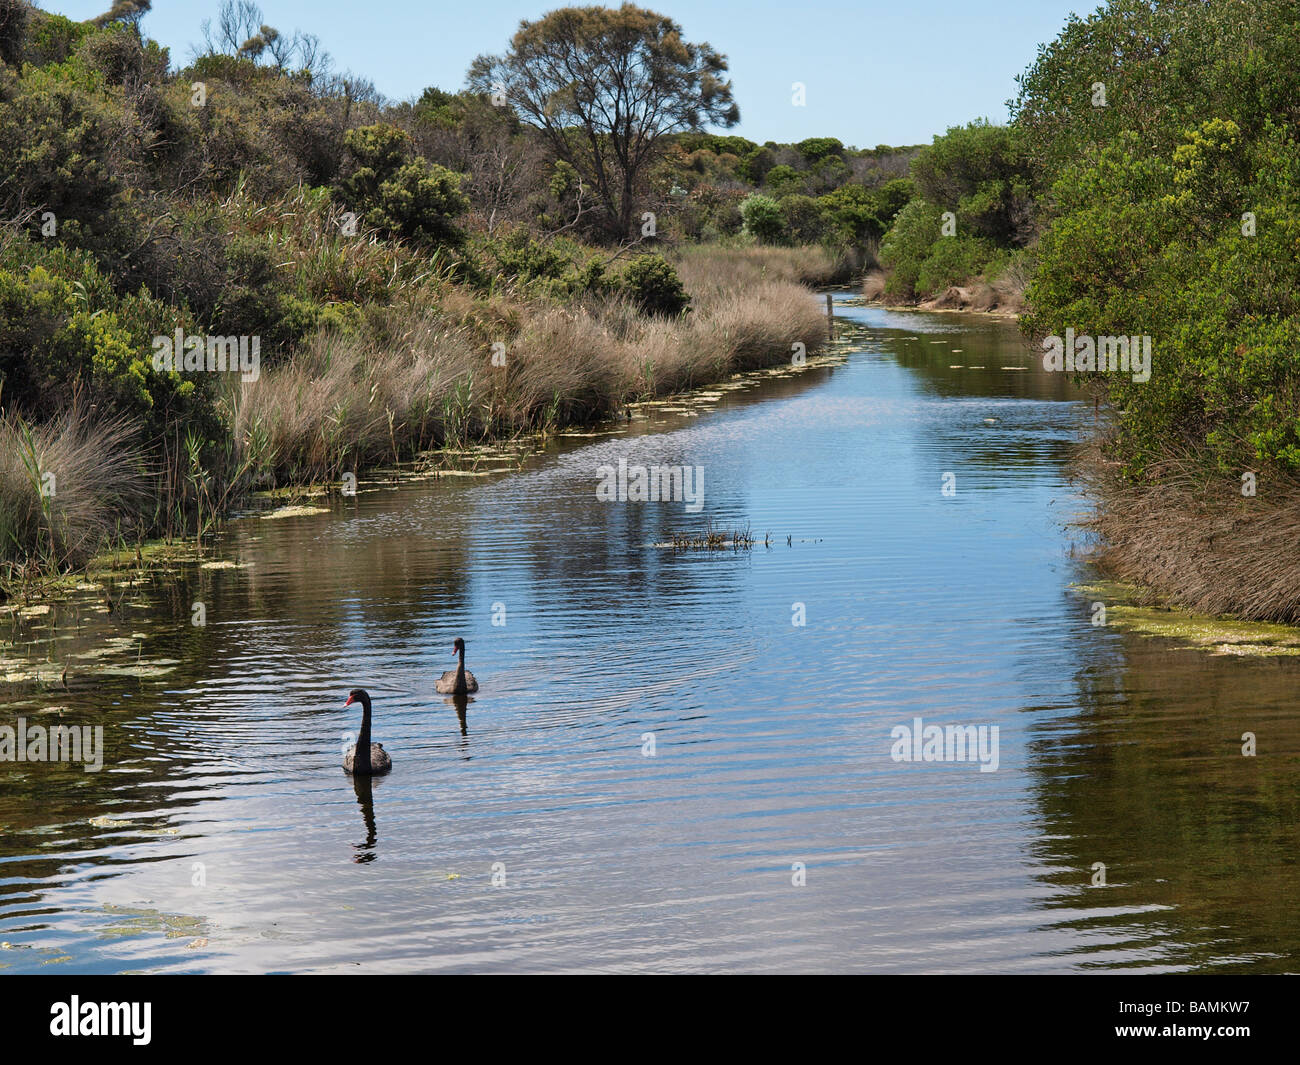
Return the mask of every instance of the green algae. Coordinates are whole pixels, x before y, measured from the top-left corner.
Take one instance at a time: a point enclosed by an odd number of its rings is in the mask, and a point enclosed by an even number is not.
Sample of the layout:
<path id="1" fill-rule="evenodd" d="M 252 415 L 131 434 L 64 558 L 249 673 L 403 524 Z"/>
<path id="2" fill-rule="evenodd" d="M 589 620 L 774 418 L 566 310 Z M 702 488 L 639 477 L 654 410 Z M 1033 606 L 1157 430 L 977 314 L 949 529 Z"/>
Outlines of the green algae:
<path id="1" fill-rule="evenodd" d="M 1257 656 L 1300 656 L 1300 628 L 1274 623 L 1249 621 L 1230 617 L 1215 617 L 1151 602 L 1149 593 L 1137 586 L 1115 581 L 1099 581 L 1071 586 L 1082 597 L 1106 604 L 1106 626 L 1138 635 L 1176 640 L 1190 647 L 1218 655 Z"/>

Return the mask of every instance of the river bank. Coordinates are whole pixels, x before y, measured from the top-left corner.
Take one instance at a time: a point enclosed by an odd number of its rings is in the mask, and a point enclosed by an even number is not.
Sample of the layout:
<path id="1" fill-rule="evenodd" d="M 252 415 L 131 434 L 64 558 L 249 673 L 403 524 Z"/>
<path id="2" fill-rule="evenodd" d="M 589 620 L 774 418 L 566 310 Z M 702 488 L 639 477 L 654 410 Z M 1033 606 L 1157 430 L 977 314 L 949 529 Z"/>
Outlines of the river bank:
<path id="1" fill-rule="evenodd" d="M 1023 289 L 1001 280 L 991 283 L 978 279 L 970 279 L 959 285 L 949 286 L 941 292 L 919 297 L 911 301 L 901 301 L 887 295 L 887 275 L 882 271 L 869 271 L 861 282 L 861 294 L 868 302 L 887 309 L 944 312 L 980 313 L 1010 319 L 1018 319 L 1025 309 Z"/>
<path id="2" fill-rule="evenodd" d="M 1152 627 L 1151 633 L 1198 632 L 1197 643 L 1208 632 L 1234 633 L 1234 624 L 1300 625 L 1300 566 L 1290 548 L 1300 534 L 1296 518 L 1300 481 L 1277 470 L 1266 476 L 1212 477 L 1192 463 L 1167 462 L 1158 481 L 1141 483 L 1124 479 L 1117 463 L 1104 458 L 1109 419 L 1096 420 L 1077 445 L 1073 467 L 1085 489 L 1091 512 L 1081 524 L 1098 538 L 1092 558 L 1104 575 L 1125 584 L 1135 609 L 1165 611 L 1170 625 Z M 901 312 L 972 314 L 1018 320 L 1023 309 L 981 306 L 973 285 L 948 290 L 947 298 L 933 298 L 908 305 L 890 304 L 884 296 L 883 274 L 866 277 L 862 291 L 869 304 Z M 1233 641 L 1226 637 L 1210 643 L 1216 646 Z"/>
<path id="3" fill-rule="evenodd" d="M 206 622 L 195 620 L 192 588 L 205 586 L 217 573 L 250 566 L 228 536 L 231 524 L 320 519 L 375 494 L 440 485 L 473 484 L 499 475 L 523 472 L 558 448 L 645 431 L 658 421 L 698 417 L 727 397 L 770 382 L 822 372 L 842 359 L 843 342 L 827 341 L 819 304 L 810 296 L 822 334 L 807 359 L 778 358 L 774 365 L 749 368 L 671 394 L 629 400 L 616 416 L 593 423 L 572 424 L 423 452 L 406 461 L 378 464 L 344 480 L 308 481 L 258 491 L 236 498 L 204 539 L 149 540 L 106 547 L 73 571 L 48 574 L 33 572 L 29 580 L 10 583 L 0 607 L 0 683 L 15 689 L 60 692 L 103 676 L 162 677 L 178 664 L 170 655 L 146 656 L 141 649 L 148 632 L 137 631 L 142 615 L 170 601 L 183 621 L 200 628 Z M 32 648 L 46 648 L 39 661 L 28 656 Z"/>
<path id="4" fill-rule="evenodd" d="M 366 331 L 322 330 L 285 361 L 267 366 L 253 380 L 228 382 L 203 442 L 178 441 L 165 455 L 147 455 L 132 444 L 128 425 L 93 419 L 82 404 L 41 426 L 30 426 L 12 412 L 0 422 L 6 452 L 0 464 L 0 527 L 5 530 L 0 601 L 87 567 L 101 546 L 134 547 L 160 535 L 169 543 L 202 534 L 252 492 L 358 478 L 381 466 L 400 464 L 432 451 L 498 443 L 532 433 L 553 433 L 619 416 L 630 403 L 675 394 L 724 380 L 737 372 L 789 363 L 821 349 L 827 334 L 825 319 L 809 287 L 833 277 L 840 266 L 818 249 L 695 248 L 675 256 L 691 310 L 675 316 L 647 315 L 621 296 L 564 302 L 504 285 L 485 297 L 456 284 L 442 284 L 430 309 L 399 307 L 376 310 Z M 203 456 L 213 447 L 224 457 L 216 464 Z"/>

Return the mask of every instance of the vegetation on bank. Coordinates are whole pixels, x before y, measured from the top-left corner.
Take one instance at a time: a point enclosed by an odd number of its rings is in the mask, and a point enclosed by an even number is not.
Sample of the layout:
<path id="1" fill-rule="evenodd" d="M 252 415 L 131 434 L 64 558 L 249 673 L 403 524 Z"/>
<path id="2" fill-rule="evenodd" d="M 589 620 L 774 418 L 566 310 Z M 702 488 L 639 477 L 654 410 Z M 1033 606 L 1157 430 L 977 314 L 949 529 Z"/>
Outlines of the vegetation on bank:
<path id="1" fill-rule="evenodd" d="M 1300 15 L 1287 0 L 1114 0 L 1086 18 L 1073 17 L 1021 78 L 1009 127 L 977 122 L 939 135 L 910 164 L 915 195 L 898 214 L 879 246 L 883 271 L 865 278 L 868 297 L 931 306 L 1026 309 L 1021 326 L 1035 346 L 1048 336 L 1151 338 L 1150 380 L 1083 367 L 1075 376 L 1108 402 L 1112 414 L 1086 464 L 1108 569 L 1200 611 L 1300 623 L 1300 567 L 1291 560 L 1289 514 L 1300 502 L 1300 134 L 1295 124 L 1300 95 Z"/>
<path id="2" fill-rule="evenodd" d="M 1201 611 L 1300 623 L 1300 568 L 1293 555 L 1294 514 L 1300 502 L 1300 144 L 1295 118 L 1300 98 L 1300 14 L 1285 0 L 1144 3 L 1122 0 L 1085 19 L 1073 19 L 1022 79 L 1015 120 L 1042 188 L 1040 231 L 1026 329 L 1035 338 L 1073 328 L 1077 334 L 1151 336 L 1153 373 L 1142 383 L 1123 373 L 1088 374 L 1115 412 L 1091 470 L 1110 569 Z M 1106 106 L 1093 105 L 1100 84 Z"/>
<path id="3" fill-rule="evenodd" d="M 1036 234 L 1033 192 L 1028 161 L 1015 128 L 995 126 L 981 120 L 951 129 L 919 153 L 910 165 L 914 196 L 901 208 L 879 247 L 879 262 L 883 270 L 866 278 L 864 295 L 899 302 L 921 302 L 943 296 L 955 286 L 973 290 L 959 294 L 960 302 L 982 310 L 997 308 L 1018 310 L 1032 261 L 1028 247 Z"/>
<path id="4" fill-rule="evenodd" d="M 430 88 L 416 102 L 386 102 L 365 79 L 336 71 L 311 34 L 277 32 L 248 0 L 224 0 L 192 62 L 180 68 L 139 30 L 148 2 L 118 2 L 102 17 L 81 24 L 18 0 L 0 0 L 0 511 L 0 566 L 8 575 L 76 566 L 106 542 L 201 533 L 239 493 L 404 459 L 430 448 L 602 419 L 629 403 L 789 359 L 797 344 L 815 352 L 826 327 L 805 285 L 849 279 L 868 235 L 884 229 L 855 215 L 857 191 L 889 184 L 907 153 L 885 148 L 859 153 L 829 139 L 788 146 L 706 134 L 698 125 L 734 121 L 725 58 L 706 45 L 687 44 L 672 21 L 637 8 L 559 10 L 522 26 L 498 64 L 481 59 L 462 93 Z M 530 47 L 564 51 L 595 69 L 637 48 L 664 79 L 616 88 L 653 104 L 646 143 L 620 143 L 621 130 L 600 128 L 600 108 L 564 97 L 564 121 L 547 128 L 546 94 L 518 80 Z M 842 209 L 792 235 L 746 233 L 740 205 L 777 168 L 782 200 L 841 195 Z M 200 364 L 215 338 L 258 342 L 255 373 L 186 369 L 185 344 L 197 337 Z M 176 367 L 158 361 L 160 337 L 178 355 Z M 474 87 L 484 69 L 501 81 Z"/>

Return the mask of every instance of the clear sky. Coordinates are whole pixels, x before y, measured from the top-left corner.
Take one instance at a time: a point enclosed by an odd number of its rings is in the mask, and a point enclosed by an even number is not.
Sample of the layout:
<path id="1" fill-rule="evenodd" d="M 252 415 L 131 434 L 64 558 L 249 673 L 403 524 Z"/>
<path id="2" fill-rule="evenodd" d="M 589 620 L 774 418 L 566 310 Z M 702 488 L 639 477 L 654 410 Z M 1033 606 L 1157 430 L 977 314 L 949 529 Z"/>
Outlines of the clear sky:
<path id="1" fill-rule="evenodd" d="M 1071 11 L 1089 14 L 1101 0 L 930 0 L 639 0 L 679 22 L 688 41 L 707 41 L 727 56 L 743 122 L 734 131 L 756 140 L 796 141 L 811 136 L 832 136 L 855 146 L 925 143 L 948 127 L 982 117 L 1004 122 L 1006 101 L 1015 94 L 1014 77 L 1033 61 L 1038 45 L 1055 37 Z M 430 84 L 451 91 L 463 87 L 465 72 L 476 54 L 502 52 L 521 19 L 534 19 L 563 3 L 555 0 L 371 0 L 262 0 L 265 21 L 284 32 L 300 29 L 317 35 L 340 67 L 369 78 L 381 92 L 394 99 L 412 98 Z M 216 13 L 220 0 L 157 0 L 141 28 L 172 50 L 173 63 L 187 61 L 191 46 L 201 40 L 200 22 Z M 40 6 L 78 20 L 91 17 L 111 7 L 111 0 L 41 0 Z M 806 107 L 793 106 L 791 85 L 799 81 L 806 85 Z"/>

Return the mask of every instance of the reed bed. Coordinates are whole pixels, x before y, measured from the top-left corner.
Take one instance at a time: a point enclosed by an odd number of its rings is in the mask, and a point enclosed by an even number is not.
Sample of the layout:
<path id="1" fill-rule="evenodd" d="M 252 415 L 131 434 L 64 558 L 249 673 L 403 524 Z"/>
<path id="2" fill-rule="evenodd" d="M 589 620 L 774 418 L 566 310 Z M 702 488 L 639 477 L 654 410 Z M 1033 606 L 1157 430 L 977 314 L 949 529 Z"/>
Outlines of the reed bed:
<path id="1" fill-rule="evenodd" d="M 495 302 L 472 301 L 451 293 L 433 309 L 390 309 L 363 334 L 319 333 L 286 364 L 265 368 L 259 381 L 240 384 L 228 400 L 238 456 L 254 483 L 280 483 L 330 476 L 434 448 L 467 444 L 529 431 L 547 431 L 606 419 L 634 400 L 662 396 L 722 379 L 733 373 L 789 361 L 797 343 L 815 352 L 825 339 L 825 321 L 813 296 L 800 283 L 768 280 L 752 286 L 703 294 L 690 313 L 672 319 L 644 316 L 619 297 L 566 307 L 544 300 L 495 298 Z M 504 344 L 504 366 L 493 362 L 493 344 Z"/>
<path id="2" fill-rule="evenodd" d="M 706 245 L 685 245 L 676 250 L 671 258 L 685 288 L 696 297 L 704 299 L 736 292 L 770 282 L 783 282 L 819 287 L 849 283 L 853 273 L 853 264 L 818 245 L 789 247 Z"/>

